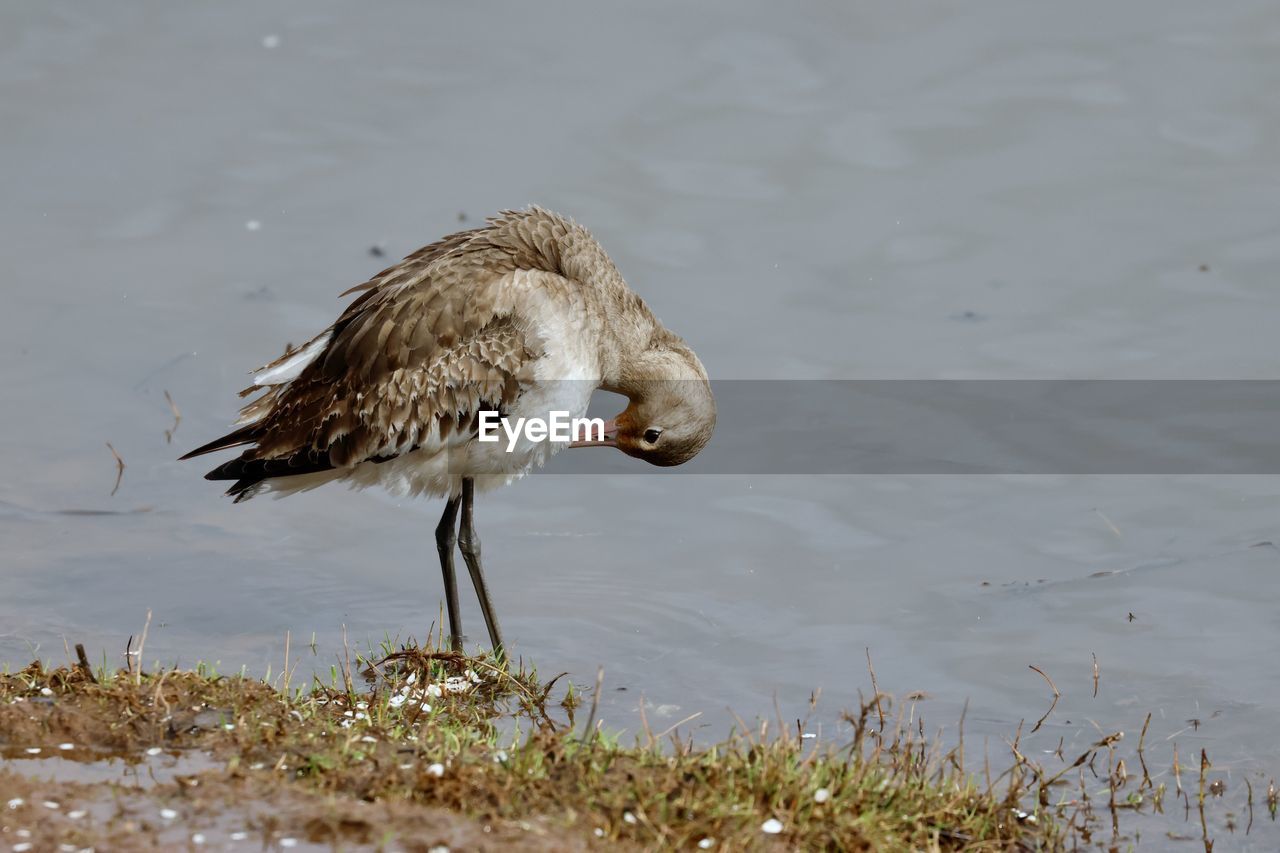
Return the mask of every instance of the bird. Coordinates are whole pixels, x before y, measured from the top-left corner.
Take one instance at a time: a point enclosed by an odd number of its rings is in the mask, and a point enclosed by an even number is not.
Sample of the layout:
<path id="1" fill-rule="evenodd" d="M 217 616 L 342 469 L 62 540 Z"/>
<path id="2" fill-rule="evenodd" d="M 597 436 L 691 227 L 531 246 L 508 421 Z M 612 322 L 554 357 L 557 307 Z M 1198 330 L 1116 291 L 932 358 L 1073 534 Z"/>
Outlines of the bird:
<path id="1" fill-rule="evenodd" d="M 444 236 L 340 295 L 357 294 L 328 328 L 253 373 L 253 383 L 240 397 L 259 395 L 243 406 L 234 430 L 183 455 L 182 460 L 233 448 L 247 449 L 208 472 L 205 479 L 232 482 L 226 493 L 239 503 L 266 492 L 280 497 L 339 480 L 354 488 L 380 486 L 399 496 L 442 496 L 446 502 L 435 533 L 452 649 L 462 651 L 463 642 L 454 559 L 456 545 L 467 567 L 496 657 L 506 649 L 484 572 L 474 513 L 474 495 L 518 480 L 565 447 L 608 447 L 657 466 L 677 466 L 695 457 L 710 441 L 716 422 L 716 404 L 706 369 L 690 346 L 660 322 L 587 229 L 568 218 L 533 205 L 521 210 L 504 210 L 483 225 Z M 512 440 L 486 440 L 486 425 L 501 417 L 507 425 L 559 412 L 583 428 L 556 441 L 540 440 L 528 429 Z M 619 415 L 601 423 L 582 422 L 595 389 L 622 394 L 629 402 Z"/>

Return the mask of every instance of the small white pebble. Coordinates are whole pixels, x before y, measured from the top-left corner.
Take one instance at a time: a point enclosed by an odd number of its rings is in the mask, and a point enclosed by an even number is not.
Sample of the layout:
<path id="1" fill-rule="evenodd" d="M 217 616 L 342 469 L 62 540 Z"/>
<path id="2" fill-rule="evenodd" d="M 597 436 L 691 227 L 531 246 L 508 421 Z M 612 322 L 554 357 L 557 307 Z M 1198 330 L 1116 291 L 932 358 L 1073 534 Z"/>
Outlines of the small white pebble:
<path id="1" fill-rule="evenodd" d="M 25 753 L 33 755 L 38 754 L 42 751 L 40 747 L 30 747 L 25 749 Z"/>
<path id="2" fill-rule="evenodd" d="M 814 739 L 817 737 L 816 733 L 806 732 L 801 735 L 801 739 Z"/>
<path id="3" fill-rule="evenodd" d="M 33 844 L 30 842 L 23 842 L 16 844 L 11 848 L 14 853 L 24 853 L 33 849 Z"/>
<path id="4" fill-rule="evenodd" d="M 269 34 L 262 39 L 262 44 L 264 48 L 269 49 L 277 48 L 281 42 L 280 36 L 273 34 Z"/>
<path id="5" fill-rule="evenodd" d="M 406 701 L 406 696 L 402 694 L 394 695 L 389 698 L 388 703 L 389 707 L 394 708 L 400 708 Z"/>
<path id="6" fill-rule="evenodd" d="M 7 808 L 11 810 L 16 809 L 23 805 L 25 801 L 21 798 L 14 798 L 7 801 Z"/>
<path id="7" fill-rule="evenodd" d="M 60 809 L 60 804 L 54 801 L 43 801 L 42 804 L 46 809 L 55 810 Z"/>
<path id="8" fill-rule="evenodd" d="M 368 706 L 368 702 L 361 701 L 356 704 L 356 708 L 362 710 L 367 710 Z"/>
<path id="9" fill-rule="evenodd" d="M 605 829 L 598 827 L 594 829 L 594 833 L 596 837 L 605 837 Z"/>
<path id="10" fill-rule="evenodd" d="M 425 692 L 427 696 L 434 697 L 441 697 L 443 694 L 443 690 L 439 684 L 431 684 L 426 687 Z"/>
<path id="11" fill-rule="evenodd" d="M 366 736 L 361 737 L 361 742 L 377 744 L 377 738 L 370 736 L 366 735 Z"/>
<path id="12" fill-rule="evenodd" d="M 178 816 L 178 812 L 169 808 L 165 808 L 160 811 L 161 818 L 168 820 L 173 820 Z"/>
<path id="13" fill-rule="evenodd" d="M 230 834 L 229 836 L 230 840 L 236 841 L 240 841 L 248 839 L 248 832 L 238 831 Z"/>
<path id="14" fill-rule="evenodd" d="M 413 768 L 413 764 L 409 763 L 401 764 L 400 763 L 399 768 L 403 770 L 408 770 Z"/>
<path id="15" fill-rule="evenodd" d="M 58 850 L 62 853 L 74 853 L 77 849 L 74 845 L 66 843 L 59 844 Z"/>
<path id="16" fill-rule="evenodd" d="M 47 687 L 43 687 L 40 692 L 44 696 L 51 696 L 55 693 L 51 688 Z"/>
<path id="17" fill-rule="evenodd" d="M 814 801 L 820 804 L 827 802 L 830 798 L 830 791 L 826 788 L 819 788 L 814 793 Z"/>
<path id="18" fill-rule="evenodd" d="M 368 719 L 367 715 L 362 712 L 357 712 L 355 715 L 355 720 L 364 720 Z"/>
<path id="19" fill-rule="evenodd" d="M 698 842 L 698 847 L 701 849 L 710 849 L 716 844 L 715 839 L 710 837 L 705 837 Z"/>
<path id="20" fill-rule="evenodd" d="M 248 220 L 245 224 L 245 228 L 249 231 L 254 232 L 259 231 L 263 224 L 258 220 Z"/>
<path id="21" fill-rule="evenodd" d="M 762 824 L 761 831 L 767 834 L 778 834 L 782 832 L 784 828 L 782 822 L 775 818 L 771 818 Z"/>
<path id="22" fill-rule="evenodd" d="M 634 814 L 628 811 L 624 813 L 623 818 L 624 822 L 633 825 L 637 823 L 637 819 Z"/>
<path id="23" fill-rule="evenodd" d="M 279 843 L 281 847 L 290 848 L 295 847 L 298 842 L 296 838 L 290 837 L 280 838 Z"/>
<path id="24" fill-rule="evenodd" d="M 415 683 L 417 679 L 417 672 L 412 672 L 407 676 L 406 680 L 406 684 L 411 685 Z"/>
<path id="25" fill-rule="evenodd" d="M 426 772 L 430 775 L 438 777 L 443 777 L 445 770 L 444 765 L 440 763 L 433 763 L 427 767 Z"/>
<path id="26" fill-rule="evenodd" d="M 235 724 L 231 723 L 223 724 L 223 729 L 227 731 L 231 731 L 235 729 Z"/>
<path id="27" fill-rule="evenodd" d="M 428 853 L 450 853 L 450 848 L 445 845 L 436 845 L 428 848 Z"/>
<path id="28" fill-rule="evenodd" d="M 420 706 L 422 711 L 425 713 L 430 713 L 432 710 L 432 706 L 426 702 L 422 702 Z"/>
<path id="29" fill-rule="evenodd" d="M 495 753 L 494 757 L 494 761 L 500 763 L 506 763 L 508 760 L 508 755 L 504 750 L 500 750 Z"/>
<path id="30" fill-rule="evenodd" d="M 194 833 L 191 837 L 191 843 L 198 845 L 205 843 L 205 836 L 200 833 Z"/>
<path id="31" fill-rule="evenodd" d="M 149 756 L 156 756 L 161 754 L 163 750 L 159 747 L 153 747 L 146 750 L 146 754 Z"/>
<path id="32" fill-rule="evenodd" d="M 64 751 L 71 750 L 75 748 L 75 744 L 71 743 L 61 743 L 58 748 Z"/>
<path id="33" fill-rule="evenodd" d="M 21 838 L 30 838 L 32 834 L 30 830 L 24 829 L 18 829 L 15 834 Z"/>
<path id="34" fill-rule="evenodd" d="M 67 813 L 67 817 L 74 820 L 77 820 L 84 817 L 86 815 L 86 811 L 81 809 L 77 809 Z"/>

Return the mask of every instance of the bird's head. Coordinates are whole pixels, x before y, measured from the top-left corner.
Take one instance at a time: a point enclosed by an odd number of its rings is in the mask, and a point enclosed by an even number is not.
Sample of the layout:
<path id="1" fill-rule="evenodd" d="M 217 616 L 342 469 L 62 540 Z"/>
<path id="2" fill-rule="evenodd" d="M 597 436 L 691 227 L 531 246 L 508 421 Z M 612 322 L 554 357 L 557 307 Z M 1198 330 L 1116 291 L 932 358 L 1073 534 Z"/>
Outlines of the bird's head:
<path id="1" fill-rule="evenodd" d="M 606 423 L 603 440 L 575 442 L 573 446 L 613 446 L 630 456 L 664 467 L 683 464 L 697 455 L 710 440 L 716 421 L 716 405 L 705 370 L 693 351 L 678 338 L 664 341 L 644 352 L 632 367 L 632 376 L 616 389 L 629 396 L 629 404 L 623 412 Z"/>

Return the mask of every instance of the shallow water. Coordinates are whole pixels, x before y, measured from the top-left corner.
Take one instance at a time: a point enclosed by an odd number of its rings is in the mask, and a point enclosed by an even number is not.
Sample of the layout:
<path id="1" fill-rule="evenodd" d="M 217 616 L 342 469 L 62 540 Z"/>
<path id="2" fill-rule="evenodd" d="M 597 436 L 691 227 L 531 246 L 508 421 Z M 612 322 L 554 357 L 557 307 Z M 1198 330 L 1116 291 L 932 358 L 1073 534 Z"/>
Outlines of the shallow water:
<path id="1" fill-rule="evenodd" d="M 1277 87 L 1280 11 L 1266 2 L 1144 2 L 1045 8 L 1016 3 L 782 7 L 729 5 L 623 12 L 508 4 L 501 14 L 411 4 L 358 13 L 337 3 L 93 9 L 63 2 L 8 8 L 0 17 L 1 232 L 6 304 L 0 318 L 6 476 L 0 484 L 0 661 L 63 660 L 63 637 L 114 663 L 153 609 L 145 657 L 188 664 L 214 656 L 226 670 L 280 671 L 286 630 L 304 669 L 326 670 L 341 650 L 341 625 L 358 644 L 425 633 L 439 610 L 439 578 L 430 534 L 440 506 L 330 488 L 284 501 L 232 506 L 179 453 L 216 435 L 232 419 L 246 372 L 331 321 L 340 292 L 394 258 L 499 208 L 537 202 L 591 225 L 634 287 L 696 348 L 716 379 L 1274 378 L 1277 368 L 1274 273 L 1280 253 Z M 1098 727 L 1135 731 L 1152 712 L 1150 740 L 1207 752 L 1234 775 L 1280 772 L 1274 708 L 1280 703 L 1279 624 L 1270 590 L 1280 564 L 1276 476 L 672 476 L 626 465 L 627 476 L 539 475 L 484 499 L 477 513 L 506 634 L 520 655 L 587 684 L 606 666 L 605 723 L 635 729 L 640 696 L 663 727 L 699 710 L 706 738 L 727 732 L 729 713 L 799 716 L 817 686 L 825 726 L 868 685 L 867 647 L 884 691 L 925 690 L 929 724 L 952 726 L 968 701 L 967 727 L 993 741 L 1048 707 L 1041 667 L 1064 693 L 1040 744 L 1087 743 Z M 117 494 L 108 440 L 128 464 Z M 464 595 L 471 637 L 481 637 L 479 609 Z M 170 445 L 168 390 L 183 418 Z"/>
<path id="2" fill-rule="evenodd" d="M 43 749 L 37 754 L 30 754 L 29 749 L 15 748 L 0 750 L 0 769 L 15 772 L 35 780 L 91 784 L 112 783 L 123 787 L 145 789 L 170 783 L 182 776 L 187 776 L 224 766 L 203 752 L 161 753 L 157 747 L 155 754 L 146 757 L 103 754 L 70 745 L 70 750 Z"/>

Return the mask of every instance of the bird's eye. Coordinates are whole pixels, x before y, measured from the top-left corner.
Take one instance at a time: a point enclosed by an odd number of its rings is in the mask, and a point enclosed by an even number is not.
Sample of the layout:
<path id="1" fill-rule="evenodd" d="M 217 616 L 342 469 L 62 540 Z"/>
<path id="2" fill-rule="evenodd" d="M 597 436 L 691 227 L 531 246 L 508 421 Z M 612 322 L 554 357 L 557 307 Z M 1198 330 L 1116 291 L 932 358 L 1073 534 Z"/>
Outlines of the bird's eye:
<path id="1" fill-rule="evenodd" d="M 649 444 L 656 444 L 662 433 L 662 429 L 658 428 L 649 428 L 644 432 L 643 437 L 644 441 Z"/>

